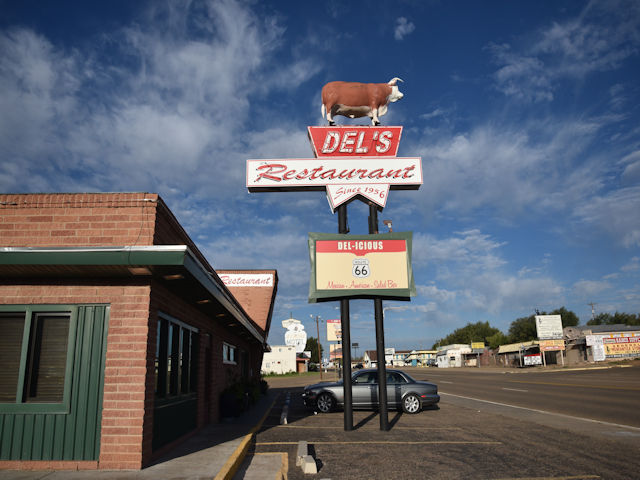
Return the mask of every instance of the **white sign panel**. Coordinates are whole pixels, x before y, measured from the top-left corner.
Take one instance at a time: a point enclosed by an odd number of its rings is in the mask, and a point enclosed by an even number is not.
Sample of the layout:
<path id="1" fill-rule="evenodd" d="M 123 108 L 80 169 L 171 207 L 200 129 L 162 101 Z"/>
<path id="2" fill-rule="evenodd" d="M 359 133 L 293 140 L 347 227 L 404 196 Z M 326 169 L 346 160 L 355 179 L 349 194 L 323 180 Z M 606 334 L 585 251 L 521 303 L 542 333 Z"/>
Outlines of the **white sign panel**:
<path id="1" fill-rule="evenodd" d="M 273 287 L 273 282 L 274 278 L 272 274 L 247 274 L 243 273 L 233 274 L 226 273 L 224 274 L 219 274 L 220 278 L 227 287 Z"/>
<path id="2" fill-rule="evenodd" d="M 332 342 L 341 341 L 341 319 L 328 319 L 327 322 L 327 341 Z"/>
<path id="3" fill-rule="evenodd" d="M 322 157 L 310 159 L 247 159 L 246 176 L 246 185 L 250 192 L 279 190 L 326 189 L 330 204 L 333 209 L 357 195 L 362 195 L 380 206 L 385 207 L 389 189 L 417 189 L 423 182 L 421 157 Z"/>
<path id="4" fill-rule="evenodd" d="M 524 358 L 524 365 L 526 366 L 541 365 L 543 364 L 541 356 L 538 354 L 534 355 L 525 355 Z"/>
<path id="5" fill-rule="evenodd" d="M 561 317 L 560 315 L 536 315 L 535 318 L 537 334 L 539 339 L 563 339 L 563 333 Z"/>
<path id="6" fill-rule="evenodd" d="M 285 345 L 295 347 L 296 353 L 300 353 L 304 352 L 307 340 L 307 334 L 300 320 L 291 318 L 282 321 L 283 327 L 287 329 L 285 336 Z"/>

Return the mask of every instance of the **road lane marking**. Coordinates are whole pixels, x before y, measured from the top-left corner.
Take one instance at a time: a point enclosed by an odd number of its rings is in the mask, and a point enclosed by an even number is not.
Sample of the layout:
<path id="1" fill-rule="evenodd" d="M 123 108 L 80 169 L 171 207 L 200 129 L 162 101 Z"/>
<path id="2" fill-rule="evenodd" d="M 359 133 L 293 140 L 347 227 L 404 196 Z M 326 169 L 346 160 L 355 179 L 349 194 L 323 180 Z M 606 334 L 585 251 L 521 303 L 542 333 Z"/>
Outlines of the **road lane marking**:
<path id="1" fill-rule="evenodd" d="M 527 392 L 529 391 L 524 389 L 520 389 L 510 388 L 502 387 L 502 390 L 514 391 L 521 392 Z"/>
<path id="2" fill-rule="evenodd" d="M 625 390 L 634 391 L 640 391 L 640 388 L 636 387 L 610 386 L 605 385 L 603 386 L 584 384 L 563 383 L 553 382 L 524 381 L 510 380 L 509 383 L 529 384 L 548 385 L 556 386 L 575 387 L 579 387 L 599 389 Z"/>
<path id="3" fill-rule="evenodd" d="M 455 382 L 441 380 L 440 382 L 439 380 L 439 383 L 452 384 Z"/>
<path id="4" fill-rule="evenodd" d="M 440 391 L 440 395 L 450 396 L 464 399 L 486 403 L 501 406 L 530 411 L 543 414 L 557 416 L 576 420 L 580 420 L 588 422 L 620 428 L 631 429 L 631 430 L 640 431 L 640 428 L 627 425 L 619 424 L 598 420 L 552 412 L 536 409 L 514 405 L 491 401 L 470 397 L 447 393 Z"/>

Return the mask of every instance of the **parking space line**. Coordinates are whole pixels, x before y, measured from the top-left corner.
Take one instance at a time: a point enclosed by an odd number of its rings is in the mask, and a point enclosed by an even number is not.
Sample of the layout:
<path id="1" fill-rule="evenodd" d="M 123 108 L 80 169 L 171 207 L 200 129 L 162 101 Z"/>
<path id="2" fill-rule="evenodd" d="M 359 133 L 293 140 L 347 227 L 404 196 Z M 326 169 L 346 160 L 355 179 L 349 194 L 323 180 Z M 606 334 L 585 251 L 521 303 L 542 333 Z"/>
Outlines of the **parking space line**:
<path id="1" fill-rule="evenodd" d="M 308 443 L 314 445 L 440 445 L 438 444 L 447 445 L 503 445 L 503 442 L 497 441 L 317 441 L 309 440 Z M 298 442 L 256 442 L 256 446 L 298 445 Z"/>
<path id="2" fill-rule="evenodd" d="M 345 428 L 342 424 L 333 426 L 304 425 L 296 425 L 288 424 L 284 425 L 278 424 L 264 424 L 263 427 L 276 427 L 280 429 L 312 429 L 341 430 Z M 460 427 L 411 427 L 395 426 L 392 430 L 416 430 L 428 432 L 429 431 L 444 430 L 448 431 L 453 430 L 459 431 L 463 429 Z M 377 425 L 374 429 L 378 429 Z"/>
<path id="3" fill-rule="evenodd" d="M 574 475 L 576 476 L 544 477 L 514 477 L 495 479 L 493 480 L 583 480 L 598 479 L 603 478 L 598 475 Z"/>
<path id="4" fill-rule="evenodd" d="M 528 390 L 522 389 L 518 389 L 502 387 L 502 390 L 512 391 L 523 392 L 528 392 Z"/>

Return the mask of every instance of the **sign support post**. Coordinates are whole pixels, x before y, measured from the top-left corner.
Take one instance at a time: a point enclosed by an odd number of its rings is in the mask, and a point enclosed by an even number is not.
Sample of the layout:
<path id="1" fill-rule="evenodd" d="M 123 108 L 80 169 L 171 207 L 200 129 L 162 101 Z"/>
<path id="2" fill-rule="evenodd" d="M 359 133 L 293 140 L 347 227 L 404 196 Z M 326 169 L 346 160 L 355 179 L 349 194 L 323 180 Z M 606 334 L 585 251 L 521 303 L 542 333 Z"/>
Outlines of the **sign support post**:
<path id="1" fill-rule="evenodd" d="M 418 189 L 423 182 L 421 157 L 396 157 L 403 127 L 374 125 L 348 127 L 331 125 L 323 127 L 307 127 L 315 159 L 247 159 L 246 186 L 250 192 L 271 191 L 325 190 L 332 212 L 338 212 L 338 234 L 309 233 L 309 249 L 312 265 L 309 302 L 340 300 L 344 403 L 344 430 L 353 430 L 352 378 L 349 298 L 365 298 L 374 300 L 378 369 L 380 430 L 389 431 L 384 331 L 384 311 L 381 298 L 406 299 L 417 294 L 411 267 L 412 232 L 378 233 L 378 210 L 385 207 L 390 189 Z M 347 203 L 356 198 L 369 204 L 369 235 L 353 235 L 346 238 L 349 231 L 347 224 Z M 370 266 L 374 263 L 381 266 L 379 270 Z M 395 88 L 395 79 L 388 84 Z"/>
<path id="2" fill-rule="evenodd" d="M 378 362 L 378 382 L 379 390 L 378 394 L 379 402 L 380 430 L 385 431 L 389 431 L 388 418 L 388 409 L 386 379 L 386 365 L 385 352 L 384 329 L 384 315 L 381 297 L 374 298 L 374 306 L 376 337 L 376 346 Z M 377 209 L 376 204 L 370 203 L 369 208 L 370 213 L 369 218 L 369 234 L 378 234 L 378 226 Z"/>
<path id="3" fill-rule="evenodd" d="M 344 431 L 351 431 L 353 428 L 353 423 L 351 369 L 351 351 L 349 347 L 351 343 L 350 334 L 350 320 L 349 299 L 340 299 L 340 306 L 342 329 L 341 327 L 342 334 L 341 338 L 343 347 L 342 352 L 343 374 L 344 404 Z M 347 220 L 347 205 L 343 204 L 338 207 L 338 229 L 340 234 L 344 234 L 348 233 Z M 347 348 L 343 348 L 346 344 Z"/>

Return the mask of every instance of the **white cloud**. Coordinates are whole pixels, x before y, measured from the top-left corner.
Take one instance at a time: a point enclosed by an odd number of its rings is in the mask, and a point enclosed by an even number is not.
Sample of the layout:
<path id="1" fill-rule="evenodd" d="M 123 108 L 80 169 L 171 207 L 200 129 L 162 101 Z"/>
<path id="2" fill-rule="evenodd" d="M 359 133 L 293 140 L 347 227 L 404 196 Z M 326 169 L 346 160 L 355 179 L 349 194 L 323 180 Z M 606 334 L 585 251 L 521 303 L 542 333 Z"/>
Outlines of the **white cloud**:
<path id="1" fill-rule="evenodd" d="M 631 248 L 640 246 L 640 208 L 640 187 L 636 186 L 613 191 L 603 195 L 594 197 L 587 203 L 576 208 L 575 213 L 577 219 L 589 225 L 596 226 L 600 229 L 606 231 L 620 243 L 626 247 Z"/>
<path id="2" fill-rule="evenodd" d="M 396 19 L 396 23 L 394 31 L 394 38 L 399 41 L 403 40 L 405 36 L 411 34 L 415 29 L 415 25 L 406 18 L 404 17 L 399 17 Z"/>
<path id="3" fill-rule="evenodd" d="M 490 43 L 487 47 L 493 59 L 500 67 L 494 74 L 495 87 L 506 95 L 527 102 L 553 101 L 558 81 L 565 78 L 579 79 L 593 72 L 606 71 L 619 68 L 623 61 L 638 54 L 640 50 L 640 5 L 633 0 L 608 2 L 590 2 L 579 16 L 562 22 L 555 22 L 543 29 L 535 36 L 532 44 L 520 49 L 511 45 Z"/>
<path id="4" fill-rule="evenodd" d="M 578 298 L 588 299 L 596 297 L 603 292 L 612 288 L 611 283 L 605 281 L 581 280 L 573 284 L 574 293 Z"/>
<path id="5" fill-rule="evenodd" d="M 307 56 L 298 60 L 280 61 L 280 69 L 271 69 L 270 60 L 282 45 L 283 28 L 275 18 L 257 15 L 240 2 L 221 0 L 204 2 L 197 11 L 190 3 L 152 2 L 145 16 L 95 42 L 86 42 L 85 49 L 68 52 L 28 29 L 0 32 L 0 83 L 3 93 L 0 103 L 0 150 L 2 157 L 15 160 L 0 164 L 0 189 L 7 191 L 46 191 L 111 190 L 113 185 L 130 190 L 162 190 L 165 195 L 180 197 L 179 191 L 200 192 L 219 198 L 244 190 L 244 164 L 247 141 L 244 131 L 253 107 L 253 96 L 286 88 L 292 89 L 318 72 L 322 63 Z M 97 60 L 124 55 L 128 61 L 115 67 L 111 63 Z M 228 179 L 211 189 L 211 181 L 222 175 Z M 283 135 L 282 146 L 287 132 L 275 132 L 272 138 Z"/>
<path id="6" fill-rule="evenodd" d="M 631 260 L 627 264 L 622 267 L 621 266 L 621 271 L 626 272 L 631 272 L 640 271 L 640 257 L 635 256 L 631 258 Z"/>

